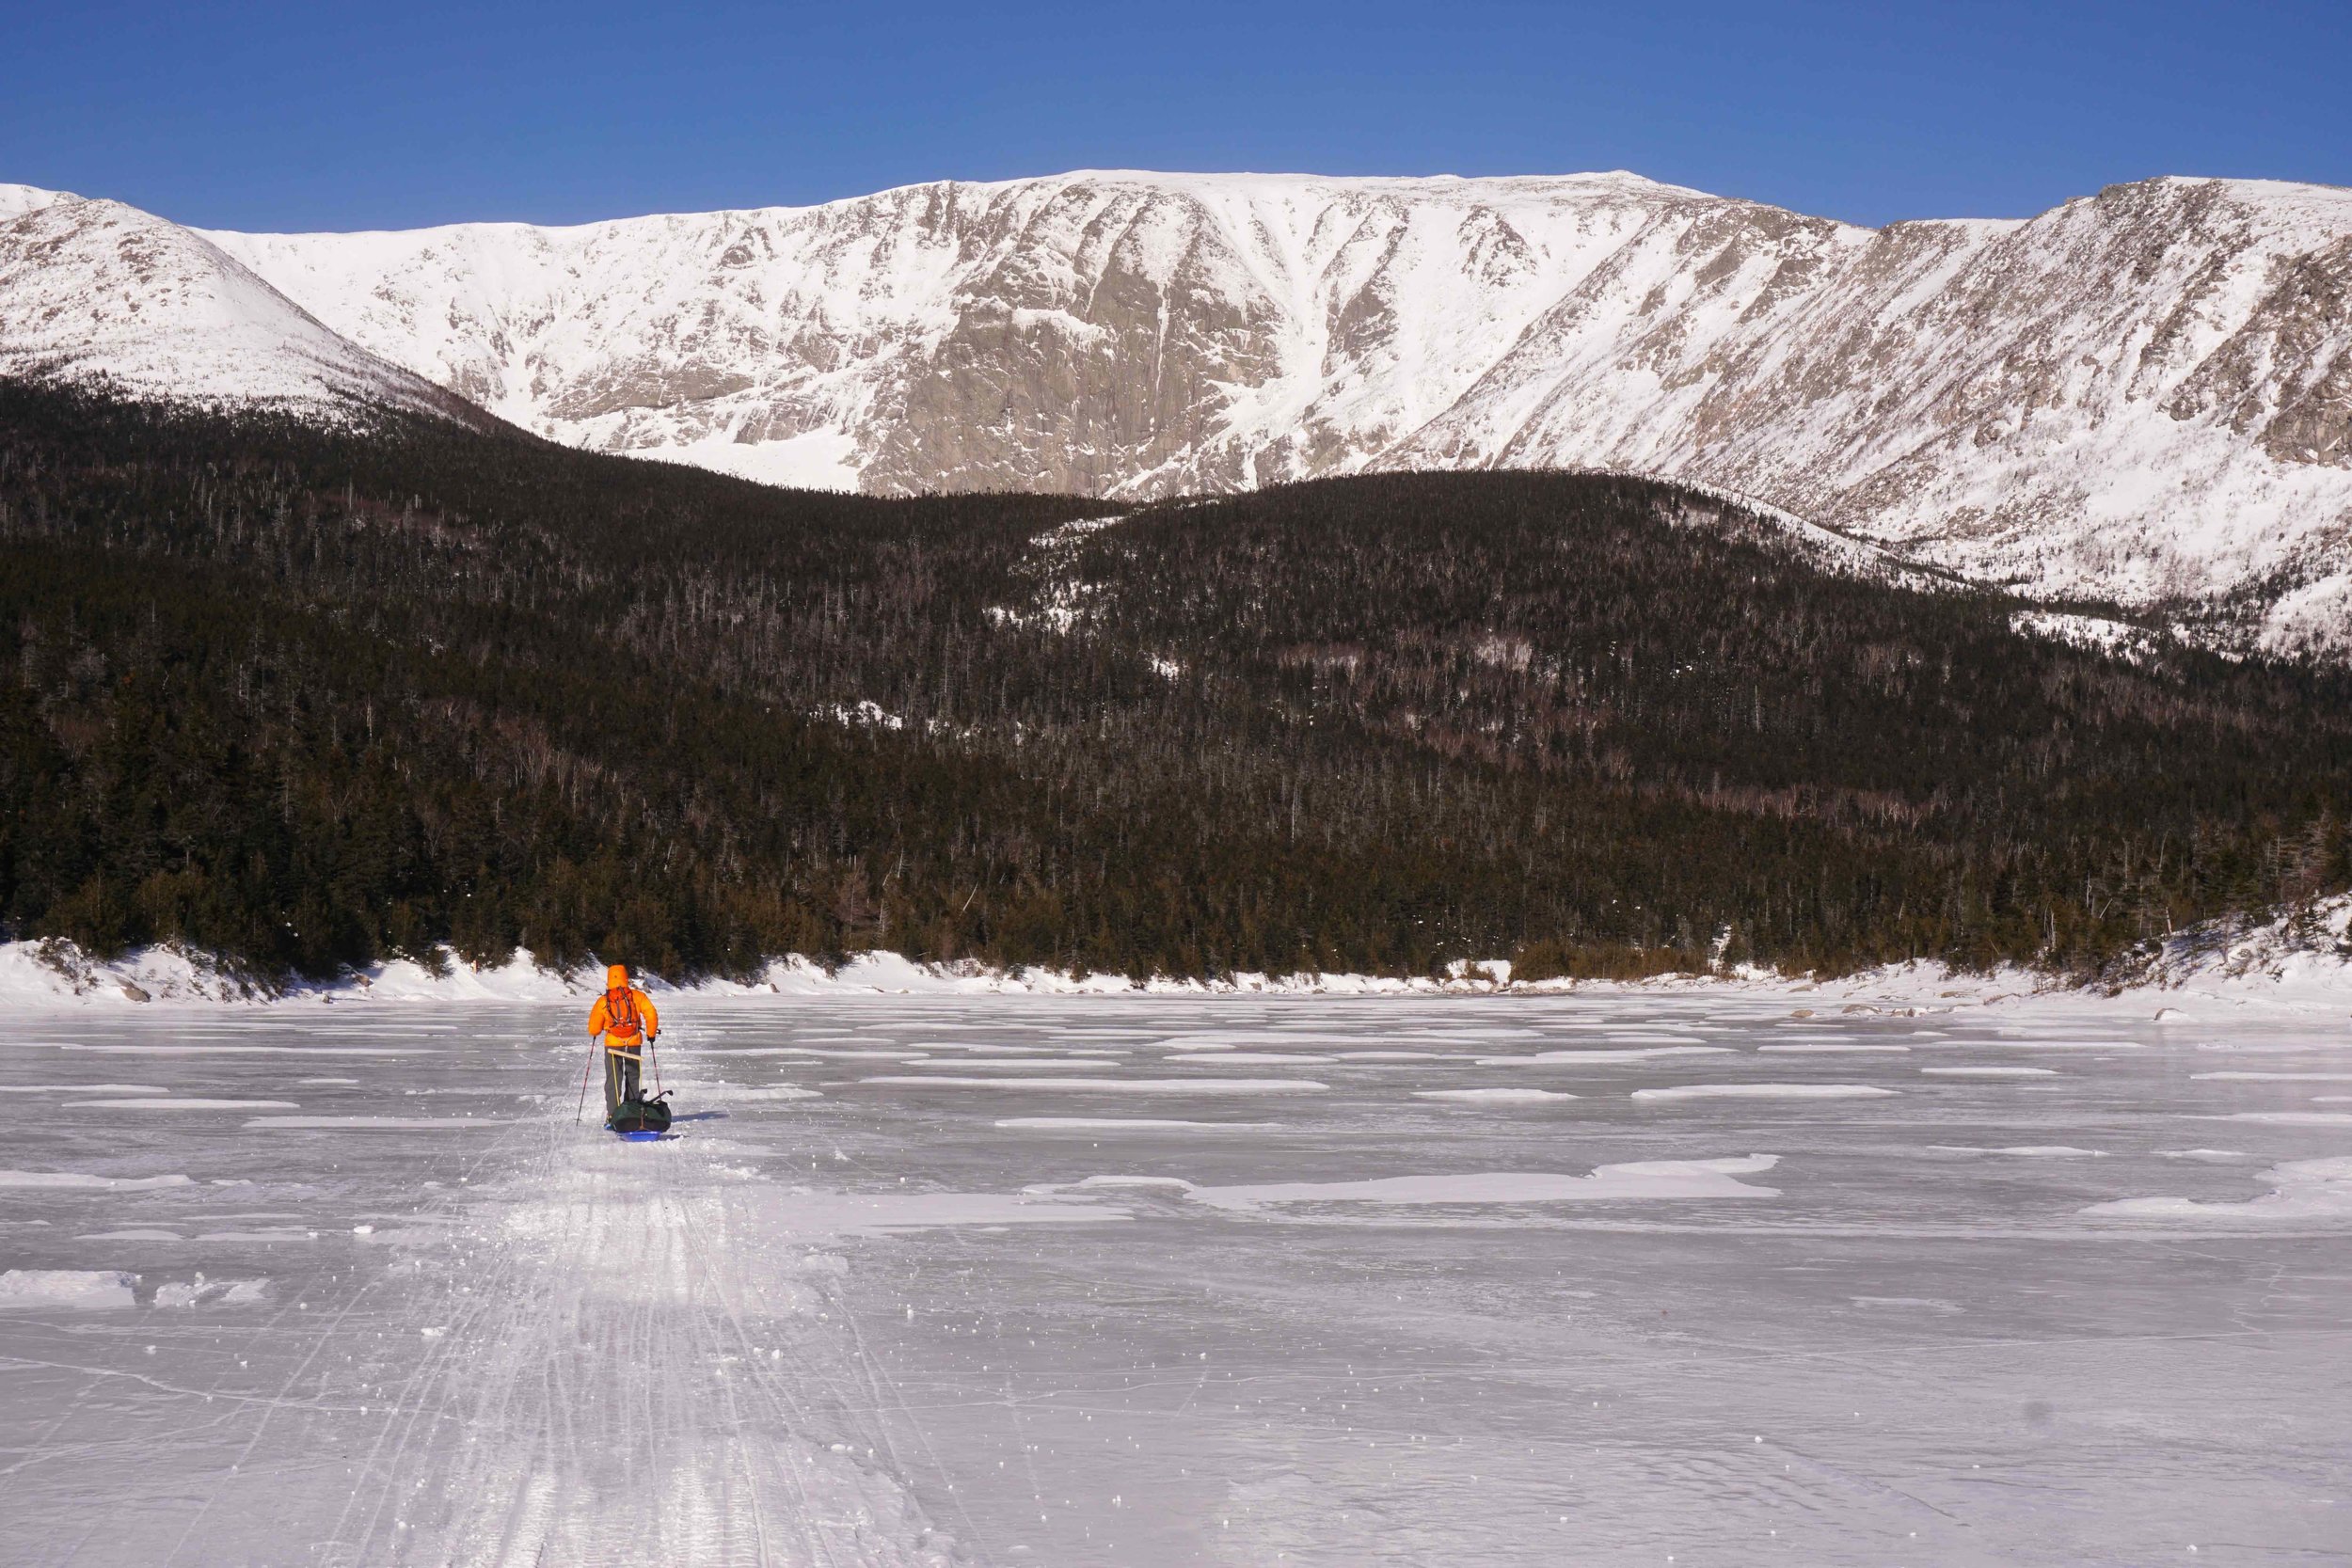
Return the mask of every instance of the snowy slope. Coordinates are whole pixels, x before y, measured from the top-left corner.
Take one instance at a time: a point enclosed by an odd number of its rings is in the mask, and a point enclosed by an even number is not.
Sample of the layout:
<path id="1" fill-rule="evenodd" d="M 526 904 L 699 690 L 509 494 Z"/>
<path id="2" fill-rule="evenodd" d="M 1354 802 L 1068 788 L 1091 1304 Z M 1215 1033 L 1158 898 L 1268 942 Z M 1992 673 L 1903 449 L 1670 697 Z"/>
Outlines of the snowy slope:
<path id="1" fill-rule="evenodd" d="M 68 194 L 24 185 L 0 183 L 0 222 L 11 221 L 26 214 L 64 198 Z"/>
<path id="2" fill-rule="evenodd" d="M 2250 604 L 2247 625 L 2275 646 L 2352 646 L 2352 191 L 2253 182 L 2165 179 L 2112 188 L 2025 221 L 1916 222 L 1870 230 L 1617 174 L 1479 180 L 1086 172 L 995 183 L 918 185 L 818 207 L 644 217 L 560 229 L 490 223 L 385 234 L 203 236 L 338 334 L 523 426 L 566 442 L 675 458 L 778 482 L 893 492 L 958 487 L 1052 488 L 1137 499 L 1390 467 L 1563 466 L 1633 468 L 1746 495 L 1929 563 L 2040 594 L 2108 595 L 2137 607 Z"/>
<path id="3" fill-rule="evenodd" d="M 471 226 L 393 235 L 215 237 L 338 330 L 518 421 L 564 439 L 657 451 L 765 478 L 885 490 L 1012 485 L 1147 497 L 1384 467 L 1603 466 L 1706 481 L 1898 546 L 1908 556 L 2043 593 L 2098 593 L 2143 606 L 2248 590 L 2267 606 L 2273 642 L 2352 641 L 2352 192 L 2260 182 L 2168 180 L 2113 188 L 2026 222 L 1910 223 L 1872 231 L 1618 175 L 1475 181 L 1085 173 L 993 184 L 926 184 L 826 206 L 627 220 L 571 229 Z"/>
<path id="4" fill-rule="evenodd" d="M 1745 223 L 1720 245 L 1681 233 L 1647 237 L 1564 301 L 1445 416 L 1379 459 L 1399 467 L 1576 460 L 1713 481 L 1974 575 L 2045 592 L 2090 592 L 2143 605 L 2262 584 L 2275 641 L 2345 641 L 2352 610 L 2352 192 L 2253 182 L 2167 180 L 2111 189 L 2021 224 L 1910 224 L 1773 241 Z"/>
<path id="5" fill-rule="evenodd" d="M 1141 496 L 1349 470 L 1445 409 L 1665 188 L 1628 176 L 1477 182 L 1121 175 L 914 187 L 820 207 L 633 219 L 562 230 L 487 224 L 384 235 L 211 236 L 347 335 L 513 419 L 562 438 L 667 453 L 761 477 L 898 490 L 956 486 L 1040 486 Z"/>
<path id="6" fill-rule="evenodd" d="M 326 326 L 199 234 L 119 203 L 14 186 L 0 186 L 0 374 L 105 375 L 135 390 L 193 401 L 288 406 L 332 414 L 360 406 L 388 405 L 478 419 L 438 387 L 368 352 Z"/>

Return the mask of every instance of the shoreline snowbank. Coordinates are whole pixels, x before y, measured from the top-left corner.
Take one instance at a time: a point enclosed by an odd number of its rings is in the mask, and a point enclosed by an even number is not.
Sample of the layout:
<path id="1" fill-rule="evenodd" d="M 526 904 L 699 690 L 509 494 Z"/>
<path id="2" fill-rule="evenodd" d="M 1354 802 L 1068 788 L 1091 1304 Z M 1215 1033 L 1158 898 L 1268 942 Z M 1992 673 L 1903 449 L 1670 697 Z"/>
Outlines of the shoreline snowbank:
<path id="1" fill-rule="evenodd" d="M 1604 996 L 1706 992 L 1790 1001 L 1791 1012 L 1927 1014 L 2033 1000 L 2077 1003 L 2103 1010 L 2153 1006 L 2156 1019 L 2192 1020 L 2195 1006 L 2264 1006 L 2298 1011 L 2352 1012 L 2352 895 L 2340 895 L 2276 918 L 2211 923 L 2183 931 L 2103 981 L 2086 984 L 2013 966 L 1974 974 L 1928 961 L 1891 965 L 1830 980 L 1749 968 L 1713 974 L 1667 974 L 1642 980 L 1513 980 L 1508 960 L 1454 964 L 1447 978 L 1310 974 L 1278 976 L 1245 973 L 1220 980 L 1130 979 L 1035 969 L 997 971 L 968 962 L 922 964 L 886 951 L 860 954 L 832 970 L 800 956 L 774 960 L 754 980 L 705 979 L 680 986 L 644 976 L 655 993 L 734 998 L 998 994 L 1013 996 L 1277 996 L 1354 998 L 1451 995 Z M 20 1006 L 135 1008 L 162 1005 L 281 1006 L 341 1003 L 535 1004 L 586 999 L 601 985 L 601 960 L 564 972 L 541 967 L 522 950 L 502 966 L 477 968 L 449 956 L 437 974 L 411 960 L 397 960 L 330 982 L 295 981 L 273 990 L 203 955 L 159 945 L 100 961 L 61 942 L 0 942 L 0 998 Z"/>

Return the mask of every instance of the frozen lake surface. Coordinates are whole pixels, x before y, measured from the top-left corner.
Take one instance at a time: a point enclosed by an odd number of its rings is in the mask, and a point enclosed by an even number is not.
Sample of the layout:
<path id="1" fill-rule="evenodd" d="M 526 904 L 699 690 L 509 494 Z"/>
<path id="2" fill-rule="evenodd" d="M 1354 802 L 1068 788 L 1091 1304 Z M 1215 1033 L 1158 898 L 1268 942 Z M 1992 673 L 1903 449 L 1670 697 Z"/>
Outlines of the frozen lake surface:
<path id="1" fill-rule="evenodd" d="M 1789 1000 L 1724 994 L 1415 1000 L 910 998 L 665 1001 L 664 1074 L 684 1117 L 670 1142 L 629 1146 L 572 1119 L 585 1051 L 578 1006 L 351 1006 L 32 1017 L 1 1050 L 21 1110 L 0 1168 L 0 1555 L 24 1565 L 294 1564 L 1495 1564 L 2305 1563 L 2352 1560 L 2352 1061 L 2344 1021 L 2126 1022 L 2078 1006 L 1791 1018 Z"/>

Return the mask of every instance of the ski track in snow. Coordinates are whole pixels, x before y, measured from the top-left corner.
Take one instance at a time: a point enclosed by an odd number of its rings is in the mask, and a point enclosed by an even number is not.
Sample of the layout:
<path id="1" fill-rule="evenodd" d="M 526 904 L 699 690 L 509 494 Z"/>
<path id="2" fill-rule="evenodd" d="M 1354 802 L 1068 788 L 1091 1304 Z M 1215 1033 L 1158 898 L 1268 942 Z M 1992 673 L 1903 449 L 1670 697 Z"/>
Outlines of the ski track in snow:
<path id="1" fill-rule="evenodd" d="M 408 1219 L 434 1241 L 325 1314 L 279 1302 L 266 1332 L 294 1336 L 290 1370 L 274 1392 L 210 1408 L 229 1377 L 192 1389 L 180 1430 L 152 1439 L 167 1453 L 228 1421 L 249 1428 L 176 1534 L 135 1560 L 187 1565 L 218 1561 L 222 1533 L 271 1510 L 264 1481 L 243 1480 L 250 1462 L 325 1425 L 328 1445 L 347 1453 L 346 1502 L 319 1537 L 278 1542 L 265 1560 L 337 1564 L 576 1565 L 609 1568 L 657 1562 L 940 1568 L 971 1560 L 955 1527 L 937 1528 L 893 1476 L 921 1459 L 895 1450 L 888 1418 L 903 1404 L 859 1341 L 855 1318 L 833 1285 L 837 1259 L 776 1241 L 714 1157 L 685 1140 L 628 1146 L 572 1122 L 570 1098 L 550 1093 L 541 1117 L 470 1121 L 362 1117 L 267 1118 L 264 1124 L 399 1132 L 465 1125 L 484 1132 L 445 1196 Z M 38 1307 L 84 1317 L 130 1311 L 136 1275 L 88 1270 L 0 1272 L 0 1309 Z M 0 1186 L 98 1195 L 188 1185 L 186 1176 L 120 1179 L 72 1173 L 2 1172 Z M 397 1381 L 372 1393 L 334 1364 L 369 1331 L 389 1344 Z M 156 1306 L 250 1305 L 267 1299 L 263 1285 L 163 1285 Z M 271 1243 L 306 1235 L 285 1228 L 206 1233 L 194 1241 Z M 91 1232 L 85 1241 L 176 1242 L 173 1231 Z"/>
<path id="2" fill-rule="evenodd" d="M 891 1474 L 888 1436 L 872 1419 L 889 1391 L 855 1345 L 854 1325 L 817 1332 L 816 1313 L 849 1322 L 825 1273 L 740 1232 L 731 1186 L 686 1139 L 643 1147 L 581 1136 L 564 1116 L 516 1129 L 517 1159 L 486 1193 L 489 1217 L 452 1240 L 439 1287 L 405 1314 L 420 1353 L 319 1560 L 330 1563 L 632 1565 L 654 1562 L 943 1566 L 960 1560 L 955 1536 L 930 1524 Z"/>

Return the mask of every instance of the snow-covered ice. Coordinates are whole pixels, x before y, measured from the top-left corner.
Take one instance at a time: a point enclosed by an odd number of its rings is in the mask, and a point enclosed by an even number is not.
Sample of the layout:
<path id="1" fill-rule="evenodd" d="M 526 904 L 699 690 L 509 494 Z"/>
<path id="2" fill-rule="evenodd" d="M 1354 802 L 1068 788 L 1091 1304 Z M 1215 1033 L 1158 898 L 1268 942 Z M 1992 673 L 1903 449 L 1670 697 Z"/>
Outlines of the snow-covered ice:
<path id="1" fill-rule="evenodd" d="M 347 1116 L 295 1116 L 251 1117 L 243 1124 L 248 1129 L 430 1131 L 458 1129 L 480 1129 L 501 1125 L 514 1118 L 460 1117 L 421 1117 L 353 1115 Z"/>
<path id="2" fill-rule="evenodd" d="M 190 1184 L 192 1179 L 181 1173 L 136 1178 L 104 1176 L 77 1171 L 41 1171 L 0 1170 L 0 1188 L 18 1188 L 117 1191 L 138 1191 Z"/>
<path id="3" fill-rule="evenodd" d="M 2260 1174 L 2260 1179 L 2274 1190 L 2265 1196 L 2240 1200 L 2195 1200 L 2175 1196 L 2122 1199 L 2091 1206 L 2085 1212 L 2165 1218 L 2203 1217 L 2247 1220 L 2352 1217 L 2352 1156 L 2289 1162 Z"/>
<path id="4" fill-rule="evenodd" d="M 1985 1154 L 2027 1158 L 2094 1158 L 2103 1155 L 2103 1150 L 2065 1145 L 2010 1146 L 1994 1148 L 1937 1145 L 1932 1147 L 1937 1152 L 1968 1155 Z"/>
<path id="5" fill-rule="evenodd" d="M 1473 1103 L 1507 1104 L 1534 1103 L 1579 1098 L 1567 1092 L 1532 1087 L 1497 1085 L 1473 1088 L 1416 1090 L 1414 1098 Z"/>
<path id="6" fill-rule="evenodd" d="M 1922 1075 L 1969 1078 L 2000 1079 L 2017 1079 L 2058 1076 L 2057 1069 L 2024 1066 L 1939 1066 L 1919 1069 Z"/>
<path id="7" fill-rule="evenodd" d="M 1274 1123 L 1218 1122 L 1161 1118 L 1030 1117 L 999 1118 L 993 1124 L 999 1128 L 1037 1131 L 1083 1132 L 1250 1131 L 1273 1129 Z"/>
<path id="8" fill-rule="evenodd" d="M 298 1102 L 287 1101 L 158 1096 L 154 1097 L 116 1097 L 101 1100 L 63 1101 L 62 1109 L 103 1107 L 109 1110 L 216 1111 L 230 1110 L 294 1110 Z"/>
<path id="9" fill-rule="evenodd" d="M 1658 1101 L 1719 1099 L 1801 1101 L 1876 1099 L 1893 1096 L 1900 1091 L 1887 1087 L 1868 1085 L 1773 1082 L 1762 1083 L 1683 1085 L 1642 1088 L 1632 1091 L 1633 1100 Z"/>
<path id="10" fill-rule="evenodd" d="M 2352 1128 L 2352 1113 L 2291 1111 L 2231 1112 L 2229 1119 L 2286 1125 Z"/>
<path id="11" fill-rule="evenodd" d="M 863 1078 L 864 1085 L 900 1087 L 985 1088 L 1016 1091 L 1067 1091 L 1102 1095 L 1177 1095 L 1191 1097 L 1321 1092 L 1328 1086 L 1314 1080 L 1270 1078 L 1178 1078 L 1031 1077 L 994 1079 L 946 1076 L 929 1077 L 882 1075 Z"/>
<path id="12" fill-rule="evenodd" d="M 1646 1062 L 1662 1058 L 1724 1053 L 1728 1047 L 1698 1045 L 1678 1045 L 1617 1049 L 1597 1048 L 1538 1052 L 1523 1056 L 1485 1056 L 1476 1059 L 1478 1066 L 1583 1066 L 1612 1063 Z"/>
<path id="13" fill-rule="evenodd" d="M 0 1204 L 0 1557 L 41 1565 L 759 1562 L 803 1565 L 1174 1565 L 2322 1562 L 2350 1552 L 2352 1116 L 2312 1108 L 2312 1090 L 2352 1069 L 2342 1009 L 2219 1008 L 2187 1025 L 2130 996 L 1798 1019 L 1787 994 L 1720 990 L 1480 997 L 671 995 L 660 1064 L 680 1113 L 669 1141 L 629 1146 L 574 1120 L 585 1062 L 577 999 L 56 1010 L 0 1049 L 9 1074 L 65 1097 L 12 1134 Z M 2018 1080 L 1920 1071 L 2045 1048 L 2066 1048 L 2062 1074 Z M 142 1082 L 73 1084 L 69 1066 L 129 1053 Z M 2259 1052 L 2261 1071 L 2215 1071 L 2214 1046 Z"/>
<path id="14" fill-rule="evenodd" d="M 2199 1080 L 2214 1082 L 2266 1082 L 2352 1083 L 2352 1072 L 2204 1071 L 2193 1074 Z"/>
<path id="15" fill-rule="evenodd" d="M 1668 1199 L 1778 1196 L 1777 1190 L 1740 1182 L 1735 1177 L 1771 1169 L 1778 1156 L 1758 1155 L 1717 1160 L 1650 1161 L 1604 1165 L 1581 1176 L 1549 1173 L 1478 1173 L 1395 1177 L 1357 1181 L 1300 1182 L 1184 1188 L 1186 1196 L 1224 1210 L 1252 1210 L 1291 1204 L 1339 1203 L 1509 1206 Z"/>
<path id="16" fill-rule="evenodd" d="M 72 1311 L 134 1307 L 135 1275 L 118 1270 L 70 1270 L 13 1269 L 0 1272 L 0 1311 L 32 1307 Z"/>

